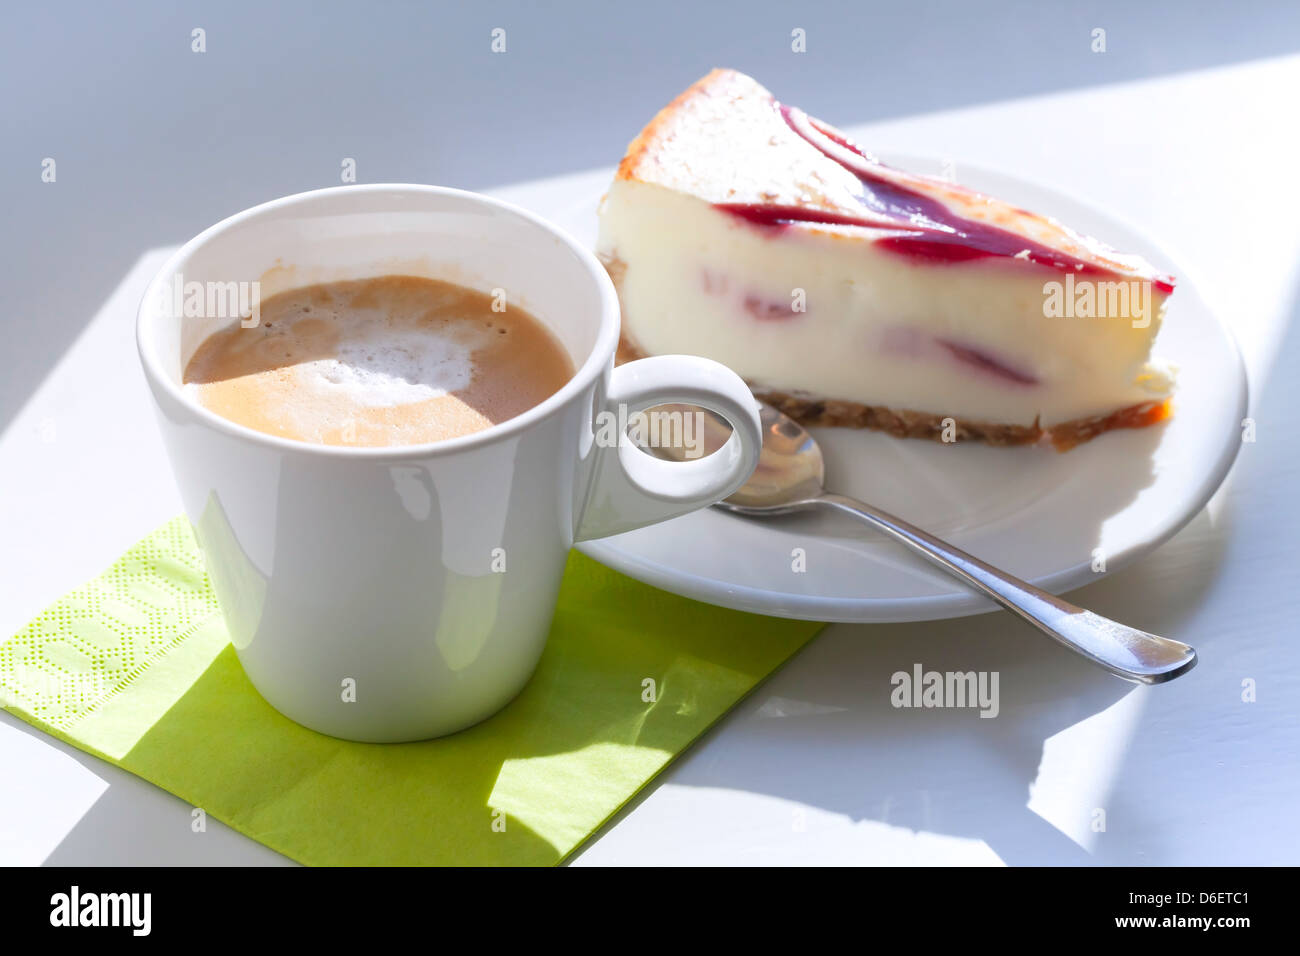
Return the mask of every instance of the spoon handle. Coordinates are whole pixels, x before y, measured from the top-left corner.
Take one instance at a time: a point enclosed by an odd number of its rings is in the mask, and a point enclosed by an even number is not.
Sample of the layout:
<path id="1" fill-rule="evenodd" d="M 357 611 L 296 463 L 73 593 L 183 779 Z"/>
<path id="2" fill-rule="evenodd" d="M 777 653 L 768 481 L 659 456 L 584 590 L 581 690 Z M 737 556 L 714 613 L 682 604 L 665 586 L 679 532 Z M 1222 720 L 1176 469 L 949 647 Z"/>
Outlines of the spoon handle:
<path id="1" fill-rule="evenodd" d="M 855 516 L 882 531 L 1002 605 L 1052 638 L 1124 679 L 1149 684 L 1165 682 L 1186 673 L 1196 662 L 1196 651 L 1188 645 L 1132 628 L 1078 607 L 994 567 L 977 558 L 896 517 L 845 495 L 825 494 L 814 500 L 818 505 Z"/>

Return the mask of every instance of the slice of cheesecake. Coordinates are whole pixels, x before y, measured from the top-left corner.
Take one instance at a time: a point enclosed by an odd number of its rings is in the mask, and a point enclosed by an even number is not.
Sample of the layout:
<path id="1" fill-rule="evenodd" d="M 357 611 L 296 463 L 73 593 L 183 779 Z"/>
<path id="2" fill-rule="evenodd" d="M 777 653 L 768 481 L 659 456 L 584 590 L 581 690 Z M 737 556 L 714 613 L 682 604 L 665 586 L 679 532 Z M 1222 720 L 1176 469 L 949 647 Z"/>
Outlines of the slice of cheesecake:
<path id="1" fill-rule="evenodd" d="M 806 424 L 869 427 L 904 436 L 1019 444 L 1048 439 L 1065 449 L 1111 428 L 1150 425 L 1168 416 L 1172 376 L 1148 358 L 1174 282 L 1137 256 L 1123 255 L 1056 222 L 943 180 L 915 175 L 881 164 L 834 128 L 780 103 L 752 78 L 730 70 L 714 70 L 675 99 L 633 140 L 601 205 L 598 252 L 619 288 L 623 312 L 621 358 L 682 352 L 709 357 L 732 367 L 765 399 Z"/>

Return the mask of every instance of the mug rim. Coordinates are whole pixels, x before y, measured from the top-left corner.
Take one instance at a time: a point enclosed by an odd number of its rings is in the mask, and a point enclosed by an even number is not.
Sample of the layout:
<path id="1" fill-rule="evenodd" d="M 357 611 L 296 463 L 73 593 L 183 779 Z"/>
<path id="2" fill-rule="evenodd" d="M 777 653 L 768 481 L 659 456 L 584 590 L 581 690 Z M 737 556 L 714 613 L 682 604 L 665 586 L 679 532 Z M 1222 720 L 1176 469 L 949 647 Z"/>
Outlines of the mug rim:
<path id="1" fill-rule="evenodd" d="M 148 382 L 197 416 L 200 422 L 231 436 L 281 451 L 346 459 L 406 459 L 445 455 L 484 446 L 527 430 L 581 395 L 604 371 L 616 352 L 621 318 L 617 293 L 606 270 L 593 253 L 560 227 L 513 203 L 468 190 L 423 184 L 382 183 L 335 186 L 292 194 L 252 206 L 215 223 L 186 242 L 165 261 L 146 288 L 136 313 L 136 348 Z M 176 270 L 178 264 L 212 238 L 262 214 L 343 193 L 413 193 L 442 196 L 490 207 L 533 224 L 553 236 L 577 258 L 597 287 L 601 314 L 595 342 L 583 363 L 559 390 L 540 403 L 504 421 L 466 435 L 418 444 L 383 446 L 356 446 L 330 445 L 275 436 L 226 419 L 195 400 L 163 370 L 154 341 L 146 342 L 146 305 L 157 300 L 157 285 Z"/>

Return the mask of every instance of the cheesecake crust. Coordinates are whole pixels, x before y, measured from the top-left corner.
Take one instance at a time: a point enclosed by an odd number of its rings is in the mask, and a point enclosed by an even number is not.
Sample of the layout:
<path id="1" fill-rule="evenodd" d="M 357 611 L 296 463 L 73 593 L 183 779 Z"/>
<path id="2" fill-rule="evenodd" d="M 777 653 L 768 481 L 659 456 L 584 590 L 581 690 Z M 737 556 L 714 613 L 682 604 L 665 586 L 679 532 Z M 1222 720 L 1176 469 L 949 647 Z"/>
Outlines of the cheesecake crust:
<path id="1" fill-rule="evenodd" d="M 884 432 L 899 438 L 919 438 L 946 443 L 977 441 L 993 446 L 1013 446 L 1049 443 L 1058 451 L 1066 451 L 1108 431 L 1121 428 L 1139 428 L 1159 423 L 1172 415 L 1171 402 L 1167 400 L 1142 403 L 1105 415 L 1072 420 L 1044 429 L 1036 422 L 1030 426 L 1000 424 L 914 411 L 766 389 L 749 383 L 756 397 L 807 427 L 837 427 L 862 428 Z M 626 335 L 621 335 L 616 356 L 617 365 L 647 357 Z"/>

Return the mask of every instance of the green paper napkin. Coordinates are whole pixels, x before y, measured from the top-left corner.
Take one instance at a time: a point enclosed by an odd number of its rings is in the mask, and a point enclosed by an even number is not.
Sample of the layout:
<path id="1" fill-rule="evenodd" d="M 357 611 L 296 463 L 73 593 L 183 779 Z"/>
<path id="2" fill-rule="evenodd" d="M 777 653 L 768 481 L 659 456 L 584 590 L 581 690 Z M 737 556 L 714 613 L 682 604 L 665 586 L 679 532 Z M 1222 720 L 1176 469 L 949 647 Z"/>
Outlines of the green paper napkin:
<path id="1" fill-rule="evenodd" d="M 633 581 L 575 553 L 571 555 L 546 652 L 529 686 L 504 711 L 474 728 L 436 741 L 390 745 L 351 743 L 314 733 L 278 714 L 250 686 L 231 647 L 187 520 L 178 517 L 138 543 L 102 576 L 60 600 L 0 647 L 0 703 L 27 722 L 163 787 L 238 830 L 305 864 L 555 864 L 567 856 L 686 747 L 809 640 L 821 625 L 743 614 L 687 600 Z"/>

